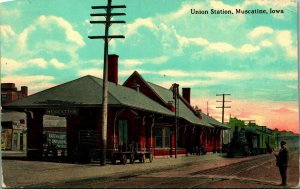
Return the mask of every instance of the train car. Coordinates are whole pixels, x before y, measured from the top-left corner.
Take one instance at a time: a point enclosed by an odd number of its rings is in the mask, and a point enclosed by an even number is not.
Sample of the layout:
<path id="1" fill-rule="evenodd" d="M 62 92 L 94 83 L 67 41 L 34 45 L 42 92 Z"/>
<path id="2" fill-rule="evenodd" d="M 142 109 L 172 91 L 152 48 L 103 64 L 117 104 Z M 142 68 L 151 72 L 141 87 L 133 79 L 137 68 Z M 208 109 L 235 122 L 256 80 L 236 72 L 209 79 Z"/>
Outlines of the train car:
<path id="1" fill-rule="evenodd" d="M 271 153 L 274 149 L 276 146 L 276 142 L 275 137 L 269 129 L 264 126 L 249 126 L 247 127 L 235 126 L 234 135 L 229 146 L 228 154 L 226 154 L 230 157 L 240 157 L 260 154 L 267 153 Z"/>

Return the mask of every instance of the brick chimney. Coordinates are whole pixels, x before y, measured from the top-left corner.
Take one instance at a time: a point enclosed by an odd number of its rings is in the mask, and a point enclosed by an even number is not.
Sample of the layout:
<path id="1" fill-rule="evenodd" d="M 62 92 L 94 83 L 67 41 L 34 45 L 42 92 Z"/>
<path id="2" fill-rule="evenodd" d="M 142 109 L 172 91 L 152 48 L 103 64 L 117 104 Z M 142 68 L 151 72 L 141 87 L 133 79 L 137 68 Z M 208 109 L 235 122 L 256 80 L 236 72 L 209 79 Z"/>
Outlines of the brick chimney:
<path id="1" fill-rule="evenodd" d="M 21 86 L 21 92 L 24 96 L 28 96 L 28 87 L 26 86 Z"/>
<path id="2" fill-rule="evenodd" d="M 120 56 L 113 54 L 109 55 L 108 56 L 108 81 L 113 82 L 116 84 L 118 84 L 118 57 Z"/>
<path id="3" fill-rule="evenodd" d="M 185 100 L 190 104 L 190 94 L 191 88 L 182 88 L 182 95 Z"/>

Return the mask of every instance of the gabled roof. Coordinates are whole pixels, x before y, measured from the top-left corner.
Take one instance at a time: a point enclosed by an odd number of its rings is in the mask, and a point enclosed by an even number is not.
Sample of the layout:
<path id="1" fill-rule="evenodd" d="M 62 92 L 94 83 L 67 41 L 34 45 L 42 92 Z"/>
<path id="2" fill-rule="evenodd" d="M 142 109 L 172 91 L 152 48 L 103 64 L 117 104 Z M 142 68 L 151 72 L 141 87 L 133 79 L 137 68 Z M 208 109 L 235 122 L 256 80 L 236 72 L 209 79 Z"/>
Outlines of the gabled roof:
<path id="1" fill-rule="evenodd" d="M 102 84 L 103 80 L 99 78 L 92 76 L 88 75 L 66 83 L 57 86 L 52 88 L 47 89 L 3 106 L 3 108 L 10 109 L 33 108 L 38 108 L 61 107 L 67 106 L 70 107 L 96 107 L 102 105 L 102 94 L 103 86 Z M 163 106 L 154 101 L 143 94 L 133 89 L 126 87 L 110 82 L 108 82 L 108 105 L 118 105 L 132 107 L 132 108 L 144 110 L 159 113 L 166 115 L 173 116 L 172 112 Z"/>
<path id="2" fill-rule="evenodd" d="M 195 115 L 194 111 L 189 108 L 184 102 L 182 98 L 178 98 L 178 116 L 181 117 L 194 124 L 206 126 L 211 127 L 207 121 L 202 119 L 201 119 Z M 148 82 L 149 86 L 158 94 L 159 94 L 162 99 L 166 102 L 172 101 L 174 102 L 173 96 L 173 92 L 170 90 L 157 85 L 150 82 Z"/>
<path id="3" fill-rule="evenodd" d="M 231 127 L 224 124 L 223 124 L 215 119 L 201 112 L 202 119 L 203 119 L 209 123 L 209 124 L 220 128 L 227 129 L 231 129 Z"/>

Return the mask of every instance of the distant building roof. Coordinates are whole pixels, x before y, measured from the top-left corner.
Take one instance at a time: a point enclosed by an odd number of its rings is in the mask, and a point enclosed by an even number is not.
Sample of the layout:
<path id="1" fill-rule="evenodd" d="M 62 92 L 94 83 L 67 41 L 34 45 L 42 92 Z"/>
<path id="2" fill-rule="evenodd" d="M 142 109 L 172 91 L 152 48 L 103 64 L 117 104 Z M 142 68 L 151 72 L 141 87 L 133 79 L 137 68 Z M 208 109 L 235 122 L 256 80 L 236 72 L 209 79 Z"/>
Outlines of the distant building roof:
<path id="1" fill-rule="evenodd" d="M 179 112 L 178 111 L 178 116 L 181 117 L 194 124 L 201 125 L 205 126 L 212 127 L 206 120 L 201 119 L 195 115 L 195 113 L 185 104 L 181 98 L 179 98 L 178 108 Z M 149 86 L 163 99 L 166 103 L 170 101 L 174 101 L 173 97 L 173 93 L 172 91 L 157 85 L 152 83 L 148 82 Z"/>

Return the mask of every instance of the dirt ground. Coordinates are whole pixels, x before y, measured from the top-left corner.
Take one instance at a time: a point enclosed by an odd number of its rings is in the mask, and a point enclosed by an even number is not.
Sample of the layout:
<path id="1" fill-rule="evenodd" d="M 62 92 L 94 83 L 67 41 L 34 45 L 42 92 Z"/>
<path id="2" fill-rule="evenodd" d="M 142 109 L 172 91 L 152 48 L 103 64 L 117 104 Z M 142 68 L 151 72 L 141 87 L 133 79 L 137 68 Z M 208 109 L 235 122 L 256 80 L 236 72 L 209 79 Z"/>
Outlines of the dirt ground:
<path id="1" fill-rule="evenodd" d="M 75 188 L 101 188 L 105 187 L 130 188 L 141 188 L 145 187 L 160 188 L 185 188 L 189 187 L 204 188 L 277 188 L 280 181 L 280 177 L 278 169 L 275 164 L 275 157 L 271 154 L 242 158 L 225 158 L 219 154 L 210 154 L 203 156 L 195 156 L 172 158 L 164 158 L 154 159 L 153 163 L 147 162 L 145 164 L 141 163 L 122 165 L 113 165 L 101 166 L 97 163 L 85 164 L 86 165 L 48 162 L 16 160 L 3 160 L 4 181 L 7 186 L 12 187 L 25 187 L 50 188 L 54 187 Z M 288 171 L 288 181 L 289 187 L 295 187 L 299 186 L 299 151 L 290 152 L 290 159 Z M 255 165 L 250 169 L 235 175 L 226 175 L 226 166 L 229 167 L 240 162 L 249 161 L 260 157 L 266 159 L 265 163 Z M 219 168 L 221 167 L 223 170 L 214 175 L 206 175 L 200 174 L 203 170 Z"/>

